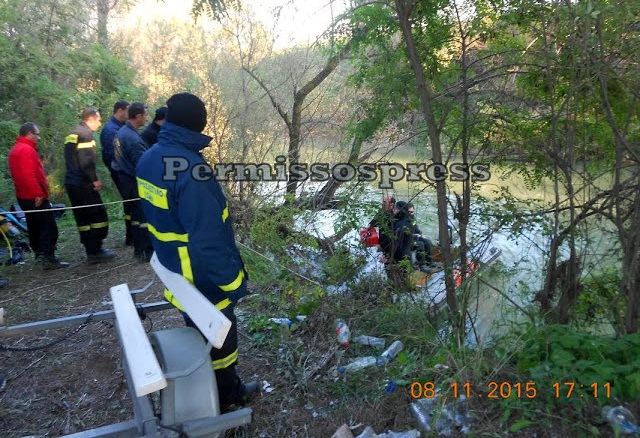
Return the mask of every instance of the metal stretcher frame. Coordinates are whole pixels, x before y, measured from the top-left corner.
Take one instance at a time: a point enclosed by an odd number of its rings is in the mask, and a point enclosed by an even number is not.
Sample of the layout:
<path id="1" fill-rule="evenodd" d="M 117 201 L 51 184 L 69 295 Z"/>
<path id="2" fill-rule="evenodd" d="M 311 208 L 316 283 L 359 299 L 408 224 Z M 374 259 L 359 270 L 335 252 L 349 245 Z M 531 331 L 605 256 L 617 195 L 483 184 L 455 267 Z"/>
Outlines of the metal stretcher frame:
<path id="1" fill-rule="evenodd" d="M 181 424 L 179 430 L 172 430 L 168 428 L 161 428 L 159 419 L 154 413 L 150 396 L 136 397 L 126 359 L 122 361 L 129 392 L 133 402 L 134 418 L 128 421 L 104 426 L 66 436 L 72 438 L 92 438 L 177 437 L 181 434 L 191 437 L 209 436 L 234 428 L 250 424 L 252 417 L 252 409 L 245 408 L 213 417 L 209 417 L 185 422 Z M 93 313 L 77 315 L 10 326 L 0 326 L 0 338 L 34 333 L 39 331 L 80 325 L 89 322 L 105 320 L 115 320 L 116 315 L 114 310 L 106 310 Z M 171 304 L 165 301 L 146 304 L 135 304 L 139 315 L 175 308 Z M 121 345 L 120 332 L 116 330 Z"/>

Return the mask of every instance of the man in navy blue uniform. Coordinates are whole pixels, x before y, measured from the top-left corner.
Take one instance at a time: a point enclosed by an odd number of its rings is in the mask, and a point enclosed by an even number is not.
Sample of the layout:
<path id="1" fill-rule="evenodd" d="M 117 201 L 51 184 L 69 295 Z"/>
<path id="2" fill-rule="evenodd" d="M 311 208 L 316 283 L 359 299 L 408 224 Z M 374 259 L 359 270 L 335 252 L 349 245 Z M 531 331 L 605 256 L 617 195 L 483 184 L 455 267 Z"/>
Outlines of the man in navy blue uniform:
<path id="1" fill-rule="evenodd" d="M 129 103 L 123 100 L 119 100 L 114 104 L 112 117 L 107 122 L 103 128 L 100 135 L 101 153 L 103 162 L 110 173 L 112 179 L 117 189 L 121 193 L 116 171 L 112 167 L 112 163 L 114 159 L 114 147 L 113 142 L 118 131 L 125 123 L 128 117 L 128 111 Z M 126 233 L 125 244 L 129 246 L 133 244 L 130 224 L 131 220 L 128 203 L 123 203 Z"/>
<path id="2" fill-rule="evenodd" d="M 142 133 L 141 136 L 147 144 L 150 147 L 157 143 L 158 135 L 162 125 L 165 121 L 167 108 L 162 106 L 155 111 L 155 116 L 153 120 Z"/>
<path id="3" fill-rule="evenodd" d="M 210 300 L 233 323 L 222 348 L 211 350 L 212 365 L 215 371 L 221 404 L 224 411 L 232 405 L 244 403 L 249 394 L 258 390 L 256 382 L 244 385 L 236 373 L 238 355 L 236 318 L 234 308 L 239 299 L 247 295 L 247 276 L 242 259 L 236 245 L 227 202 L 219 183 L 213 178 L 193 177 L 209 169 L 200 151 L 210 144 L 212 138 L 201 134 L 207 124 L 207 113 L 204 103 L 197 97 L 187 92 L 173 95 L 167 102 L 168 109 L 166 121 L 160 130 L 157 144 L 145 152 L 137 166 L 138 189 L 153 245 L 159 260 L 166 268 L 183 276 Z M 185 310 L 169 290 L 165 290 L 165 298 L 180 310 Z M 166 172 L 172 170 L 166 163 L 181 163 L 183 172 Z M 188 326 L 194 327 L 192 321 L 183 313 Z"/>
<path id="4" fill-rule="evenodd" d="M 146 106 L 139 102 L 133 102 L 128 109 L 128 119 L 124 126 L 118 131 L 114 140 L 114 155 L 113 168 L 117 170 L 117 175 L 119 186 L 123 199 L 128 200 L 128 207 L 131 217 L 131 232 L 135 257 L 140 261 L 150 261 L 153 251 L 147 230 L 147 226 L 140 203 L 137 199 L 138 195 L 135 170 L 141 156 L 147 150 L 147 145 L 138 132 L 146 123 L 148 114 Z"/>

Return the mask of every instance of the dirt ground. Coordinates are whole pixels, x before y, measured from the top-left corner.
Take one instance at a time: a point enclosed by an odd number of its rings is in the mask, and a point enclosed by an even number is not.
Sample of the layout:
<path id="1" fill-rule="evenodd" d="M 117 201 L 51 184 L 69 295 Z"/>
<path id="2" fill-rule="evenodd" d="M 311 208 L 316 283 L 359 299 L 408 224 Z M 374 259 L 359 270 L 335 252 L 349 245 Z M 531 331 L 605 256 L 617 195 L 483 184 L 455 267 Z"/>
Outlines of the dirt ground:
<path id="1" fill-rule="evenodd" d="M 122 369 L 120 352 L 113 322 L 92 322 L 76 333 L 74 328 L 45 331 L 29 336 L 0 338 L 0 344 L 16 347 L 33 347 L 72 334 L 69 338 L 54 346 L 30 352 L 0 351 L 0 371 L 6 378 L 6 387 L 0 393 L 0 437 L 39 436 L 59 436 L 130 419 L 134 415 Z M 312 316 L 303 329 L 290 335 L 273 328 L 255 334 L 247 330 L 253 309 L 261 309 L 266 315 L 271 311 L 268 302 L 262 302 L 259 295 L 252 295 L 238 307 L 240 358 L 239 372 L 244 380 L 258 379 L 270 383 L 272 391 L 261 395 L 252 402 L 254 420 L 250 426 L 230 432 L 226 436 L 287 437 L 329 437 L 343 422 L 355 427 L 353 432 L 359 433 L 365 425 L 373 425 L 377 431 L 399 428 L 411 423 L 406 394 L 398 392 L 347 406 L 330 390 L 336 379 L 328 372 L 336 363 L 332 321 Z M 11 286 L 0 290 L 0 307 L 4 308 L 8 325 L 109 309 L 109 287 L 126 282 L 132 290 L 156 280 L 138 302 L 153 302 L 161 299 L 162 288 L 148 265 L 136 263 L 131 248 L 124 247 L 121 232 L 112 229 L 105 245 L 119 252 L 115 261 L 98 265 L 87 265 L 76 234 L 68 222 L 60 224 L 61 232 L 59 252 L 61 258 L 73 264 L 67 269 L 45 272 L 35 265 L 31 254 L 26 255 L 24 264 L 2 268 L 1 275 L 11 281 Z M 147 331 L 179 326 L 184 323 L 178 312 L 172 310 L 151 314 L 143 323 Z M 281 346 L 273 343 L 275 338 L 284 340 Z"/>

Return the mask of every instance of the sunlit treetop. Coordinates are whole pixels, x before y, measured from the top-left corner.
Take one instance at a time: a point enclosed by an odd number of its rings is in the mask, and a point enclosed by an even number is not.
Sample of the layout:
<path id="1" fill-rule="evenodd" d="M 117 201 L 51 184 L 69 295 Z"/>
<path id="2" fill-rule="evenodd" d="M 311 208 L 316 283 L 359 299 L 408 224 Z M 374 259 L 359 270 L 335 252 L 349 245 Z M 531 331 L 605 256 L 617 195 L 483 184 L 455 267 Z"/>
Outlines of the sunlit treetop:
<path id="1" fill-rule="evenodd" d="M 194 15 L 206 14 L 217 20 L 220 20 L 228 15 L 228 10 L 238 10 L 241 8 L 241 4 L 240 0 L 194 0 L 193 7 L 193 11 Z"/>

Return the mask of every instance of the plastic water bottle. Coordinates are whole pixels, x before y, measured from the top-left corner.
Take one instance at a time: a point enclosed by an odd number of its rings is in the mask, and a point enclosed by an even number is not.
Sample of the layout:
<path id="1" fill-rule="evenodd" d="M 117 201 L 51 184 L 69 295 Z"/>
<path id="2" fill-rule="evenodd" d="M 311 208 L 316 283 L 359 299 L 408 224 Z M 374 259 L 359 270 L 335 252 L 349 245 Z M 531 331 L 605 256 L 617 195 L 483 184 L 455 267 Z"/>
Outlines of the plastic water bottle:
<path id="1" fill-rule="evenodd" d="M 360 344 L 382 349 L 385 345 L 385 340 L 381 338 L 370 336 L 361 335 L 354 338 L 353 341 Z"/>
<path id="2" fill-rule="evenodd" d="M 304 315 L 300 315 L 296 316 L 295 321 L 293 321 L 289 318 L 269 318 L 269 321 L 274 323 L 280 325 L 286 326 L 290 328 L 295 323 L 293 322 L 300 323 L 305 321 L 307 317 Z"/>
<path id="3" fill-rule="evenodd" d="M 385 364 L 389 362 L 396 357 L 399 352 L 403 350 L 403 345 L 401 341 L 397 340 L 392 343 L 380 356 L 380 360 Z"/>
<path id="4" fill-rule="evenodd" d="M 283 325 L 288 327 L 290 328 L 292 324 L 292 321 L 288 318 L 269 318 L 269 321 L 279 325 Z"/>
<path id="5" fill-rule="evenodd" d="M 338 319 L 336 322 L 336 331 L 338 343 L 344 348 L 348 348 L 350 340 L 350 332 L 349 328 L 344 320 Z"/>
<path id="6" fill-rule="evenodd" d="M 424 434 L 428 434 L 432 432 L 431 421 L 431 416 L 427 413 L 425 408 L 418 403 L 414 402 L 410 404 L 410 410 L 417 422 L 420 429 Z"/>
<path id="7" fill-rule="evenodd" d="M 625 434 L 635 434 L 640 433 L 640 428 L 636 423 L 636 419 L 630 411 L 621 406 L 613 407 L 605 406 L 602 410 L 603 415 L 610 424 L 614 430 L 618 430 Z"/>
<path id="8" fill-rule="evenodd" d="M 338 372 L 341 373 L 351 372 L 358 371 L 364 368 L 376 365 L 379 361 L 379 359 L 375 357 L 371 356 L 366 356 L 368 357 L 363 357 L 359 358 L 345 366 L 338 367 Z"/>

